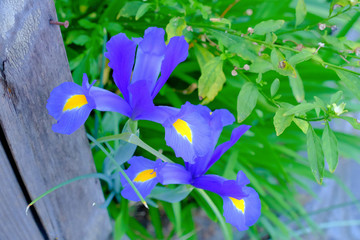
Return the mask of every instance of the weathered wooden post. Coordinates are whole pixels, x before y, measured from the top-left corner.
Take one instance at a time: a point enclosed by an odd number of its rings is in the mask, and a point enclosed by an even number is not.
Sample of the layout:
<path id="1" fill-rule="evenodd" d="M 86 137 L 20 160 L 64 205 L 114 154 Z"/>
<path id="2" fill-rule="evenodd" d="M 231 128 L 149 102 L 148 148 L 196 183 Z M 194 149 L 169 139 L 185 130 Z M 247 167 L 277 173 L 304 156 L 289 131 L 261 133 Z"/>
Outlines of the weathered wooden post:
<path id="1" fill-rule="evenodd" d="M 55 120 L 47 114 L 46 103 L 52 89 L 61 83 L 72 79 L 59 26 L 49 24 L 50 19 L 57 19 L 53 0 L 0 0 L 0 140 L 0 240 L 35 239 L 92 239 L 101 240 L 109 238 L 111 231 L 109 218 L 106 210 L 94 207 L 93 203 L 102 203 L 104 199 L 98 180 L 94 179 L 82 180 L 55 191 L 35 204 L 27 217 L 25 213 L 25 208 L 30 201 L 52 187 L 66 180 L 81 175 L 95 172 L 95 168 L 83 127 L 71 136 L 56 134 L 50 129 Z"/>

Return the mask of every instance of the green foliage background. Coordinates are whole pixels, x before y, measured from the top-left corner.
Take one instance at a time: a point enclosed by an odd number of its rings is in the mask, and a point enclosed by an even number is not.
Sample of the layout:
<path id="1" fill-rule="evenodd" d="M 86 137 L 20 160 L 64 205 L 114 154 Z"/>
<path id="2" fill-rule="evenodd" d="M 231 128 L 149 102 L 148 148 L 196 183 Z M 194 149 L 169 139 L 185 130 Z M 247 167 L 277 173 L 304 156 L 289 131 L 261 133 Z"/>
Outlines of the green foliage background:
<path id="1" fill-rule="evenodd" d="M 247 134 L 211 168 L 210 172 L 234 180 L 239 169 L 244 171 L 261 197 L 262 215 L 257 224 L 245 233 L 252 239 L 266 238 L 282 239 L 297 238 L 289 228 L 289 224 L 296 224 L 299 229 L 307 227 L 317 231 L 316 223 L 312 222 L 299 201 L 296 187 L 300 187 L 315 197 L 305 178 L 322 184 L 323 178 L 337 178 L 329 172 L 335 171 L 338 161 L 338 155 L 359 160 L 360 140 L 358 136 L 332 131 L 328 123 L 335 118 L 343 118 L 359 131 L 360 125 L 356 119 L 341 114 L 345 102 L 347 112 L 359 112 L 360 78 L 356 70 L 360 65 L 360 42 L 346 40 L 346 34 L 355 27 L 360 14 L 358 1 L 337 0 L 333 1 L 317 0 L 312 1 L 294 0 L 271 1 L 253 0 L 223 0 L 215 1 L 187 0 L 127 1 L 105 0 L 55 0 L 59 19 L 70 21 L 70 27 L 62 30 L 67 53 L 74 81 L 80 83 L 84 72 L 88 74 L 90 79 L 99 79 L 97 85 L 120 94 L 112 80 L 111 71 L 104 56 L 106 41 L 115 34 L 123 32 L 129 37 L 141 37 L 146 27 L 155 26 L 166 29 L 168 39 L 176 35 L 185 35 L 190 46 L 188 59 L 177 67 L 155 100 L 155 104 L 179 107 L 187 101 L 196 104 L 207 104 L 211 109 L 226 108 L 236 116 L 239 123 L 245 123 L 253 126 Z M 119 187 L 111 189 L 104 184 L 104 193 L 108 200 L 105 205 L 115 222 L 115 239 L 119 239 L 125 234 L 132 239 L 169 239 L 176 235 L 180 239 L 198 239 L 192 213 L 197 208 L 202 208 L 211 220 L 220 222 L 225 239 L 239 238 L 245 234 L 236 232 L 217 215 L 222 211 L 222 199 L 214 194 L 193 191 L 189 197 L 179 203 L 173 203 L 157 200 L 143 218 L 136 217 L 141 207 L 119 197 Z M 125 123 L 125 118 L 117 114 L 95 112 L 86 124 L 88 133 L 97 138 L 120 133 Z M 140 121 L 139 126 L 141 139 L 155 149 L 161 149 L 163 154 L 176 161 L 173 151 L 165 145 L 163 128 L 155 123 Z M 93 155 L 98 172 L 111 173 L 104 163 L 106 156 L 100 149 L 93 147 Z M 107 142 L 106 149 L 118 159 L 118 148 L 130 148 L 123 141 Z M 220 143 L 229 138 L 233 126 L 225 129 L 221 137 Z M 136 154 L 154 159 L 153 155 L 137 147 Z M 308 159 L 301 155 L 300 151 L 308 151 Z M 330 168 L 324 169 L 324 155 Z M 323 42 L 325 46 L 317 49 Z"/>

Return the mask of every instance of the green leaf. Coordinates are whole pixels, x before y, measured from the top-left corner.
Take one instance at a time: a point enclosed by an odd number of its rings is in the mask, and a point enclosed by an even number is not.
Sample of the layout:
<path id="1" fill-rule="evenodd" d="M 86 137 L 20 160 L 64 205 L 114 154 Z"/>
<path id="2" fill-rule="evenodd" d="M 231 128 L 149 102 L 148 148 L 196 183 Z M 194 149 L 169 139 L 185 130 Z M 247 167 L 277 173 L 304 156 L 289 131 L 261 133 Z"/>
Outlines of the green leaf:
<path id="1" fill-rule="evenodd" d="M 301 119 L 295 118 L 293 120 L 296 125 L 302 130 L 304 134 L 307 134 L 308 129 L 309 125 L 310 124 L 306 121 Z"/>
<path id="2" fill-rule="evenodd" d="M 152 198 L 163 201 L 173 203 L 178 202 L 182 200 L 188 196 L 193 189 L 193 187 L 189 185 L 181 185 L 173 189 L 165 187 L 156 186 L 151 192 L 151 193 L 148 197 L 148 198 Z"/>
<path id="3" fill-rule="evenodd" d="M 337 92 L 331 96 L 330 103 L 330 104 L 335 103 L 336 103 L 342 99 L 343 97 L 343 91 L 339 91 Z"/>
<path id="4" fill-rule="evenodd" d="M 144 3 L 140 1 L 133 1 L 131 2 L 126 2 L 126 3 L 121 9 L 116 18 L 117 19 L 121 17 L 125 17 L 127 18 L 136 16 L 139 9 Z"/>
<path id="5" fill-rule="evenodd" d="M 198 85 L 199 91 L 199 96 L 201 96 L 204 100 L 201 104 L 206 104 L 212 101 L 221 90 L 226 80 L 225 76 L 222 69 L 223 65 L 223 62 L 220 57 L 215 57 L 208 62 L 204 65 L 202 73 L 200 77 Z"/>
<path id="6" fill-rule="evenodd" d="M 287 110 L 287 108 L 279 108 L 276 112 L 273 121 L 277 136 L 281 135 L 287 127 L 289 127 L 294 118 L 294 117 L 293 113 L 292 115 L 284 116 L 284 114 Z"/>
<path id="7" fill-rule="evenodd" d="M 199 64 L 200 68 L 200 69 L 202 72 L 205 71 L 204 67 L 206 64 L 208 62 L 215 57 L 214 56 L 210 51 L 209 51 L 205 48 L 198 44 L 195 44 L 194 47 L 195 51 L 195 55 Z"/>
<path id="8" fill-rule="evenodd" d="M 274 44 L 276 41 L 278 37 L 277 36 L 275 33 L 271 32 L 272 33 L 266 33 L 266 37 L 265 42 L 269 43 L 270 44 Z"/>
<path id="9" fill-rule="evenodd" d="M 304 89 L 303 82 L 299 74 L 296 71 L 296 77 L 289 76 L 289 80 L 290 86 L 292 90 L 293 95 L 298 103 L 304 101 L 305 95 Z"/>
<path id="10" fill-rule="evenodd" d="M 246 82 L 241 89 L 237 99 L 237 120 L 239 124 L 243 121 L 250 115 L 254 108 L 255 108 L 258 96 L 258 90 L 256 85 L 250 82 Z"/>
<path id="11" fill-rule="evenodd" d="M 295 66 L 299 63 L 306 61 L 312 58 L 313 57 L 313 53 L 309 52 L 311 51 L 306 51 L 305 49 L 301 51 L 301 52 L 290 57 L 288 61 L 291 65 Z"/>
<path id="12" fill-rule="evenodd" d="M 324 173 L 324 157 L 323 153 L 320 139 L 316 134 L 314 130 L 310 124 L 307 133 L 307 149 L 309 162 L 312 173 L 318 183 L 318 184 L 322 184 L 323 177 Z"/>
<path id="13" fill-rule="evenodd" d="M 278 30 L 282 27 L 285 22 L 284 20 L 269 20 L 261 22 L 254 27 L 254 34 L 263 35 L 270 32 L 274 32 Z"/>
<path id="14" fill-rule="evenodd" d="M 169 42 L 171 38 L 175 36 L 182 36 L 182 33 L 183 31 L 186 27 L 186 22 L 184 18 L 179 17 L 175 17 L 170 20 L 166 27 L 167 39 Z"/>
<path id="15" fill-rule="evenodd" d="M 312 103 L 302 103 L 300 104 L 295 106 L 290 109 L 284 113 L 284 116 L 286 116 L 294 114 L 305 113 L 315 108 L 315 105 Z"/>
<path id="16" fill-rule="evenodd" d="M 331 15 L 335 7 L 335 5 L 340 5 L 342 7 L 349 5 L 352 2 L 349 0 L 332 0 L 330 7 L 329 13 L 329 17 Z"/>
<path id="17" fill-rule="evenodd" d="M 326 122 L 322 137 L 322 144 L 324 155 L 329 167 L 329 171 L 332 173 L 334 172 L 337 166 L 338 162 L 338 145 L 336 137 L 332 130 L 331 130 L 328 122 Z"/>
<path id="18" fill-rule="evenodd" d="M 145 3 L 141 5 L 138 9 L 136 13 L 135 19 L 136 21 L 140 19 L 144 14 L 146 14 L 147 11 L 151 9 L 152 5 L 151 3 Z"/>
<path id="19" fill-rule="evenodd" d="M 296 22 L 295 26 L 297 26 L 301 24 L 304 20 L 307 13 L 305 1 L 304 3 L 304 0 L 298 0 L 298 2 L 296 8 Z"/>
<path id="20" fill-rule="evenodd" d="M 360 130 L 360 122 L 356 119 L 352 117 L 345 116 L 341 116 L 338 118 L 340 118 L 347 121 L 348 122 L 352 125 L 354 129 Z"/>
<path id="21" fill-rule="evenodd" d="M 271 95 L 271 97 L 275 96 L 275 95 L 277 92 L 279 88 L 280 84 L 280 82 L 278 78 L 276 78 L 271 85 L 270 91 Z"/>
<path id="22" fill-rule="evenodd" d="M 349 89 L 360 101 L 360 76 L 355 74 L 351 73 L 341 70 L 335 70 L 335 71 L 347 89 Z"/>
<path id="23" fill-rule="evenodd" d="M 280 74 L 286 76 L 297 77 L 295 69 L 291 66 L 291 64 L 286 61 L 285 62 L 285 58 L 280 51 L 275 48 L 274 47 L 271 53 L 271 61 L 275 70 Z"/>

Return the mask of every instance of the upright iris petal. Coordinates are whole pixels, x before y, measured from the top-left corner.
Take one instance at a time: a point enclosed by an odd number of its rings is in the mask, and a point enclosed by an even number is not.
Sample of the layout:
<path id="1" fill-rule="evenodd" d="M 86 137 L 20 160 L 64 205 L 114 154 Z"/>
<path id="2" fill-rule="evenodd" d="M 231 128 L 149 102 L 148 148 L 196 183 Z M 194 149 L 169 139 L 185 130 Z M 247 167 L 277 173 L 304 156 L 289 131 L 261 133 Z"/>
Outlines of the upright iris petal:
<path id="1" fill-rule="evenodd" d="M 129 97 L 128 88 L 130 81 L 132 70 L 134 64 L 135 54 L 137 43 L 128 39 L 124 33 L 121 33 L 114 36 L 107 42 L 106 47 L 108 51 L 104 54 L 110 61 L 108 65 L 113 69 L 113 77 L 116 84 L 119 89 L 123 95 L 126 101 L 129 101 Z"/>
<path id="2" fill-rule="evenodd" d="M 186 39 L 182 36 L 183 37 L 175 37 L 171 38 L 169 43 L 166 48 L 165 56 L 161 66 L 161 75 L 156 84 L 151 94 L 152 98 L 154 98 L 160 90 L 167 80 L 172 72 L 176 67 L 178 64 L 182 62 L 187 58 L 189 45 L 185 40 Z"/>
<path id="3" fill-rule="evenodd" d="M 166 49 L 166 45 L 164 39 L 165 32 L 162 28 L 150 27 L 145 32 L 143 40 L 139 42 L 139 44 L 136 56 L 136 61 L 132 78 L 132 82 L 134 83 L 141 80 L 146 80 L 150 89 L 153 89 L 157 80 L 159 76 L 160 71 L 162 62 L 164 58 Z"/>

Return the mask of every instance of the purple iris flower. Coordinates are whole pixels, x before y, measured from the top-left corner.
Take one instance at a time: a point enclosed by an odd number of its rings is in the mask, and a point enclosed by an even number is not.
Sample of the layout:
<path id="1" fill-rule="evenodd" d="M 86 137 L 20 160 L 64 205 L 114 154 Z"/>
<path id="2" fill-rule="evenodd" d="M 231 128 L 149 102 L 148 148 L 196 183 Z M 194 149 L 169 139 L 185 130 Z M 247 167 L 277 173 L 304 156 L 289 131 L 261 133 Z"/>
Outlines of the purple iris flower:
<path id="1" fill-rule="evenodd" d="M 152 189 L 158 182 L 164 185 L 171 184 L 189 184 L 197 188 L 208 190 L 220 195 L 223 199 L 224 216 L 227 222 L 233 225 L 240 231 L 245 230 L 256 222 L 260 215 L 261 209 L 261 205 L 259 197 L 256 191 L 246 185 L 250 183 L 248 179 L 242 171 L 238 172 L 236 180 L 228 180 L 222 177 L 215 175 L 205 175 L 208 169 L 232 146 L 236 143 L 239 139 L 251 126 L 241 125 L 233 130 L 230 140 L 215 147 L 221 132 L 224 126 L 232 124 L 235 119 L 228 111 L 223 109 L 212 112 L 206 107 L 202 106 L 195 106 L 187 103 L 173 116 L 169 117 L 165 123 L 165 135 L 168 135 L 167 143 L 176 147 L 179 154 L 188 157 L 189 153 L 184 153 L 187 150 L 194 154 L 191 162 L 185 162 L 185 166 L 174 163 L 161 163 L 160 159 L 155 162 L 142 157 L 135 157 L 128 162 L 132 165 L 126 171 L 137 186 L 143 197 L 149 195 Z M 189 145 L 180 145 L 176 140 L 170 141 L 171 138 L 188 141 L 189 129 L 182 123 L 183 129 L 178 131 L 173 125 L 178 119 L 182 119 L 189 126 L 191 132 L 196 131 L 196 125 L 207 121 L 206 127 L 209 140 L 203 139 L 209 145 L 203 149 L 208 149 L 207 153 L 198 155 L 196 151 L 189 150 Z M 130 200 L 139 201 L 138 197 L 126 181 L 122 178 L 122 183 L 124 187 L 122 195 Z M 195 140 L 195 132 L 194 134 L 192 139 Z M 190 117 L 197 113 L 196 117 Z M 182 135 L 185 130 L 186 134 Z"/>
<path id="2" fill-rule="evenodd" d="M 53 130 L 59 133 L 70 134 L 77 130 L 86 120 L 93 109 L 104 111 L 112 111 L 120 113 L 135 120 L 148 120 L 162 123 L 164 118 L 162 114 L 166 114 L 162 108 L 155 107 L 153 103 L 154 98 L 165 83 L 176 66 L 187 58 L 188 52 L 188 44 L 183 37 L 172 37 L 166 46 L 164 39 L 165 32 L 162 28 L 150 27 L 145 32 L 144 38 L 137 38 L 130 40 L 122 33 L 112 37 L 106 45 L 107 51 L 104 55 L 110 60 L 109 65 L 113 70 L 113 76 L 115 83 L 122 93 L 123 98 L 109 91 L 88 85 L 88 80 L 86 75 L 84 75 L 82 87 L 74 83 L 70 82 L 63 83 L 54 89 L 49 97 L 47 107 L 49 114 L 57 120 L 57 123 L 53 125 Z"/>

